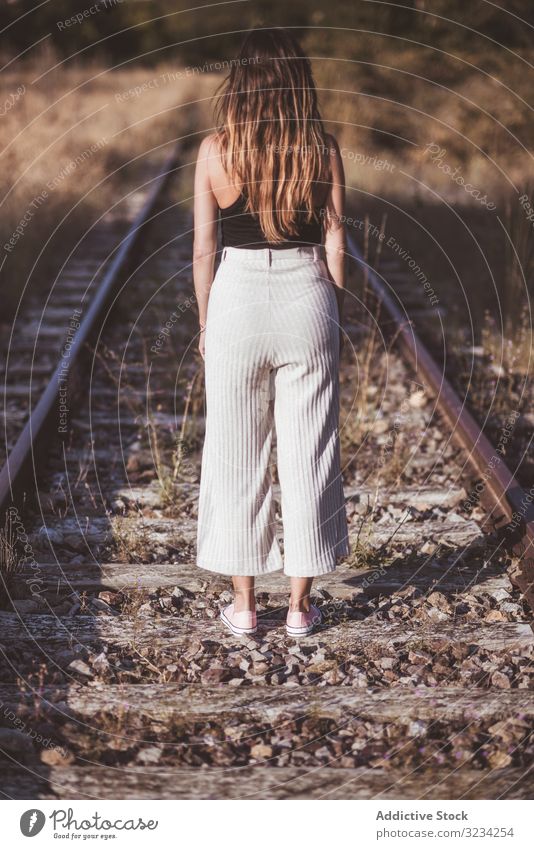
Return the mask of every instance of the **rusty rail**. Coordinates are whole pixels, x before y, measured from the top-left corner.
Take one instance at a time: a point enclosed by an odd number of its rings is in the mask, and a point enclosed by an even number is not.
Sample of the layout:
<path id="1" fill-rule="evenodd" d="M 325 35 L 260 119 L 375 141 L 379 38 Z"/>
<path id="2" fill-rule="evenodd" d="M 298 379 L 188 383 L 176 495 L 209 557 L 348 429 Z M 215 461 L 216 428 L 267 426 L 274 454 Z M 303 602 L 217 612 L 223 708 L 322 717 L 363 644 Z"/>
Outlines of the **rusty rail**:
<path id="1" fill-rule="evenodd" d="M 368 279 L 375 296 L 395 327 L 399 346 L 404 357 L 410 364 L 416 376 L 434 392 L 439 411 L 451 429 L 451 438 L 465 453 L 469 464 L 475 475 L 485 481 L 479 499 L 491 518 L 498 519 L 503 514 L 507 523 L 495 530 L 499 544 L 519 559 L 519 567 L 512 577 L 534 610 L 534 601 L 534 490 L 526 492 L 493 447 L 428 350 L 418 337 L 409 320 L 395 301 L 381 277 L 373 268 L 367 266 Z M 348 254 L 360 265 L 366 265 L 354 238 L 349 233 L 348 242 Z"/>
<path id="2" fill-rule="evenodd" d="M 104 315 L 118 288 L 121 278 L 140 243 L 142 231 L 149 221 L 159 198 L 169 179 L 176 169 L 180 150 L 176 145 L 155 178 L 143 206 L 130 226 L 103 277 L 73 339 L 69 354 L 69 381 L 73 380 L 80 366 L 81 354 L 87 342 L 91 339 L 100 320 Z M 6 461 L 0 472 L 0 519 L 3 527 L 8 509 L 18 504 L 27 486 L 31 472 L 35 478 L 37 465 L 35 455 L 46 437 L 58 397 L 63 364 L 59 361 L 52 375 L 12 449 L 7 456 Z"/>

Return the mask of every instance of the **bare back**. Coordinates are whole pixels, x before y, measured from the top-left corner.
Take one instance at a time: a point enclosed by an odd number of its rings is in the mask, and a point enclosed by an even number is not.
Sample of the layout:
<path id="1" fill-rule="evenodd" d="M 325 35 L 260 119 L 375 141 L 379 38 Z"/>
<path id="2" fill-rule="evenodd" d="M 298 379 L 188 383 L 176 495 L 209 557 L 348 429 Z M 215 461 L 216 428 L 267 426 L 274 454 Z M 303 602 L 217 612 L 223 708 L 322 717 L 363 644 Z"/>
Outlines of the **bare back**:
<path id="1" fill-rule="evenodd" d="M 230 207 L 240 196 L 243 186 L 234 182 L 228 174 L 224 166 L 221 150 L 216 134 L 212 134 L 209 138 L 210 144 L 207 165 L 211 189 L 219 207 L 224 208 Z M 313 190 L 314 206 L 325 205 L 331 189 L 331 182 L 326 185 L 322 182 L 315 184 Z M 327 143 L 334 151 L 336 144 L 333 136 L 327 135 Z M 330 181 L 332 173 L 330 168 Z"/>

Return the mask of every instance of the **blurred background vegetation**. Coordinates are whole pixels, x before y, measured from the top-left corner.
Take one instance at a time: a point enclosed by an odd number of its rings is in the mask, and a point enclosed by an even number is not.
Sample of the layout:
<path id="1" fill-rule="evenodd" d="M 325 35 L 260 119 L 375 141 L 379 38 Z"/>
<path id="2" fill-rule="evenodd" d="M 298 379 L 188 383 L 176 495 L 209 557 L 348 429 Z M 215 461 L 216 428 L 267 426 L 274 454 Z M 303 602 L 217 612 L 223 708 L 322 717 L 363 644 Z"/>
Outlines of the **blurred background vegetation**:
<path id="1" fill-rule="evenodd" d="M 361 55 L 362 46 L 349 31 L 344 34 L 339 30 L 355 27 L 373 33 L 383 33 L 416 42 L 438 44 L 445 50 L 457 50 L 484 45 L 485 39 L 496 40 L 498 44 L 528 50 L 533 36 L 524 21 L 532 17 L 532 4 L 525 0 L 506 0 L 504 12 L 498 5 L 480 0 L 405 0 L 401 3 L 387 2 L 325 2 L 321 0 L 292 0 L 288 2 L 273 0 L 232 0 L 220 3 L 177 0 L 99 0 L 50 0 L 44 3 L 33 0 L 8 0 L 4 0 L 0 17 L 2 27 L 9 26 L 9 49 L 15 53 L 25 50 L 41 38 L 49 35 L 50 42 L 63 58 L 81 50 L 107 63 L 114 64 L 132 59 L 149 63 L 162 60 L 162 51 L 168 51 L 168 57 L 187 64 L 198 61 L 200 51 L 204 60 L 217 59 L 236 50 L 240 40 L 240 30 L 250 26 L 270 24 L 318 29 L 306 33 L 307 48 L 346 58 Z M 57 23 L 89 9 L 99 4 L 98 14 L 89 14 L 82 24 L 59 29 Z M 450 21 L 460 21 L 462 26 L 451 26 Z M 366 44 L 370 52 L 373 48 L 371 38 Z M 324 27 L 333 28 L 329 33 Z"/>
<path id="2" fill-rule="evenodd" d="M 312 60 L 327 129 L 335 134 L 346 151 L 344 158 L 350 213 L 377 226 L 386 218 L 386 231 L 416 259 L 449 311 L 450 326 L 465 324 L 474 341 L 480 341 L 489 315 L 498 342 L 528 328 L 532 281 L 532 229 L 517 201 L 523 193 L 532 198 L 533 179 L 531 82 L 534 6 L 530 0 L 511 0 L 502 7 L 488 0 L 405 0 L 399 3 L 376 0 L 233 0 L 221 3 L 175 0 L 4 0 L 0 9 L 2 103 L 22 84 L 26 93 L 1 117 L 2 151 L 0 155 L 1 245 L 12 233 L 28 204 L 61 166 L 91 143 L 106 135 L 106 145 L 74 179 L 67 180 L 48 199 L 47 214 L 32 222 L 24 241 L 25 250 L 13 251 L 0 274 L 0 286 L 13 303 L 31 271 L 32 284 L 48 278 L 58 258 L 58 241 L 67 244 L 110 204 L 117 191 L 135 183 L 135 169 L 127 164 L 180 137 L 191 142 L 188 170 L 191 186 L 195 149 L 202 135 L 212 129 L 211 96 L 224 75 L 209 65 L 235 56 L 244 31 L 251 26 L 282 25 L 295 28 Z M 116 93 L 183 68 L 187 74 L 120 103 Z M 456 171 L 495 207 L 491 212 L 439 165 Z M 32 269 L 36 257 L 56 226 L 55 247 L 40 254 L 38 271 Z M 432 143 L 442 152 L 441 159 L 432 159 L 427 150 Z M 529 331 L 524 335 L 526 358 L 531 340 Z"/>

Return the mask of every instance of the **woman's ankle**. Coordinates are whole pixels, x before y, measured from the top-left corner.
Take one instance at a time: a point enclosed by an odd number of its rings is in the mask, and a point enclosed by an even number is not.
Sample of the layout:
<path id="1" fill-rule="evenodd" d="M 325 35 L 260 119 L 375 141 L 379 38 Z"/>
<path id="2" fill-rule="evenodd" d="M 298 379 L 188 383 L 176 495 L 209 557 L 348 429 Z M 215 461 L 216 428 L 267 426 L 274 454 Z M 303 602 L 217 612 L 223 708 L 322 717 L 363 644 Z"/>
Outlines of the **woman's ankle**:
<path id="1" fill-rule="evenodd" d="M 239 593 L 234 595 L 234 611 L 237 612 L 250 611 L 255 612 L 256 608 L 256 604 L 254 596 L 246 595 Z"/>
<path id="2" fill-rule="evenodd" d="M 308 613 L 310 609 L 310 597 L 305 597 L 303 598 L 294 600 L 290 598 L 289 603 L 289 612 L 295 612 Z"/>

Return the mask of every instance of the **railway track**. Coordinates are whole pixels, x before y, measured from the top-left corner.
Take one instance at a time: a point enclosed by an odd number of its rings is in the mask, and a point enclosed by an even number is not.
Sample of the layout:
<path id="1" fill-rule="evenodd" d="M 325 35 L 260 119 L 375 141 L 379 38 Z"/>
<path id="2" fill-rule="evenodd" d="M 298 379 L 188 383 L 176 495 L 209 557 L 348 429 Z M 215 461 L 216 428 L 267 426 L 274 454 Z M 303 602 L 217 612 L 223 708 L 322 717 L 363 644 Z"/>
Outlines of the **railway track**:
<path id="1" fill-rule="evenodd" d="M 361 304 L 361 258 L 351 265 L 347 311 L 347 339 L 341 366 L 341 434 L 344 482 L 352 552 L 336 572 L 316 582 L 315 593 L 326 622 L 319 632 L 298 641 L 287 638 L 283 627 L 288 584 L 280 573 L 259 579 L 259 633 L 243 640 L 222 631 L 216 616 L 230 597 L 228 579 L 214 575 L 212 580 L 194 566 L 194 540 L 204 416 L 202 369 L 196 350 L 196 328 L 191 269 L 191 218 L 179 173 L 154 192 L 136 266 L 117 286 L 113 313 L 101 315 L 77 406 L 68 417 L 68 432 L 33 453 L 38 499 L 13 515 L 13 534 L 27 546 L 25 558 L 8 575 L 1 621 L 0 749 L 8 767 L 1 792 L 9 798 L 531 798 L 533 783 L 533 616 L 518 585 L 518 561 L 487 528 L 487 505 L 465 504 L 478 472 L 466 447 L 452 440 L 449 413 L 429 379 L 382 336 Z M 16 381 L 9 371 L 5 399 L 17 411 Z"/>

